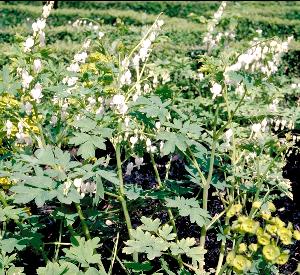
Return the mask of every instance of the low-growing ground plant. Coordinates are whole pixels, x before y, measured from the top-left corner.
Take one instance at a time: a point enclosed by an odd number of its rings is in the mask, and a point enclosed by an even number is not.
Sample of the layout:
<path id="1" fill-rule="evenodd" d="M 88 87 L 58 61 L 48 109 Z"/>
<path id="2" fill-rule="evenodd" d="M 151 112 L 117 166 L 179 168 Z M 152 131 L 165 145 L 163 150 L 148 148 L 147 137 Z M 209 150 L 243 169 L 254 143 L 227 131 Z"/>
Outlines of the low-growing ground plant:
<path id="1" fill-rule="evenodd" d="M 202 54 L 198 56 L 198 69 L 193 68 L 191 59 L 171 63 L 157 59 L 156 48 L 165 40 L 163 15 L 159 15 L 152 25 L 143 29 L 140 41 L 109 41 L 98 22 L 87 18 L 75 21 L 74 27 L 81 27 L 86 36 L 81 48 L 67 65 L 59 59 L 46 44 L 46 24 L 54 2 L 47 2 L 40 17 L 32 25 L 32 34 L 14 45 L 9 64 L 3 66 L 0 76 L 0 142 L 1 155 L 0 164 L 0 222 L 0 266 L 1 274 L 26 274 L 21 255 L 28 252 L 39 262 L 36 274 L 279 274 L 279 267 L 287 263 L 290 257 L 289 245 L 300 240 L 300 230 L 291 223 L 286 224 L 278 216 L 273 201 L 279 197 L 292 197 L 290 182 L 282 176 L 282 168 L 286 161 L 286 153 L 294 146 L 296 138 L 292 131 L 297 125 L 299 106 L 288 98 L 298 86 L 282 80 L 278 72 L 282 55 L 287 52 L 292 36 L 283 41 L 276 37 L 265 39 L 261 30 L 243 44 L 235 40 L 234 23 L 227 32 L 217 28 L 227 4 L 223 2 L 207 25 L 207 32 L 203 35 Z M 215 234 L 218 247 L 218 261 L 214 267 L 207 267 L 207 242 L 210 231 Z M 150 186 L 145 187 L 131 180 L 135 172 L 147 177 L 151 173 L 155 179 Z M 171 176 L 178 160 L 183 163 L 177 179 Z M 195 229 L 192 235 L 179 225 L 182 220 Z M 220 206 L 214 211 L 210 205 L 216 199 Z M 119 20 L 119 29 L 124 27 Z"/>

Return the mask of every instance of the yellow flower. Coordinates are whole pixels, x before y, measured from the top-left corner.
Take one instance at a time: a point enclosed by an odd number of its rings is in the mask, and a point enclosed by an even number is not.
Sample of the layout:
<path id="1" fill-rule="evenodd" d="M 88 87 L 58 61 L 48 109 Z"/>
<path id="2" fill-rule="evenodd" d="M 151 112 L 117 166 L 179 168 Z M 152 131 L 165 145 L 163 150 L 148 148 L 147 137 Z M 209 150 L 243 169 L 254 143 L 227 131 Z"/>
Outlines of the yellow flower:
<path id="1" fill-rule="evenodd" d="M 290 230 L 286 228 L 282 227 L 283 228 L 279 228 L 277 232 L 278 235 L 283 244 L 286 245 L 292 244 L 292 235 L 293 235 L 291 231 L 292 230 Z"/>
<path id="2" fill-rule="evenodd" d="M 232 263 L 232 266 L 238 270 L 239 271 L 243 271 L 245 272 L 251 268 L 251 262 L 245 257 L 241 255 L 237 255 L 234 259 Z"/>
<path id="3" fill-rule="evenodd" d="M 251 243 L 248 247 L 250 251 L 255 252 L 257 251 L 258 247 L 258 245 L 254 243 Z"/>
<path id="4" fill-rule="evenodd" d="M 257 230 L 259 227 L 259 222 L 256 221 L 249 218 L 248 219 L 244 221 L 241 225 L 241 230 L 247 233 L 255 234 Z"/>
<path id="5" fill-rule="evenodd" d="M 268 202 L 268 207 L 269 211 L 274 212 L 276 211 L 276 208 L 273 202 Z"/>
<path id="6" fill-rule="evenodd" d="M 259 244 L 260 243 L 262 245 L 268 245 L 270 244 L 270 240 L 271 236 L 267 233 L 259 233 L 261 234 L 257 234 L 257 239 Z"/>
<path id="7" fill-rule="evenodd" d="M 237 205 L 232 205 L 229 209 L 226 214 L 226 216 L 230 218 L 237 214 L 238 213 L 242 210 L 242 205 L 240 204 L 235 204 Z"/>
<path id="8" fill-rule="evenodd" d="M 279 228 L 284 227 L 285 225 L 285 223 L 278 217 L 274 217 L 269 221 L 273 224 L 274 224 Z"/>
<path id="9" fill-rule="evenodd" d="M 269 245 L 271 244 L 264 246 L 262 251 L 265 258 L 269 261 L 274 261 L 280 254 L 280 250 L 277 246 L 273 245 Z"/>
<path id="10" fill-rule="evenodd" d="M 287 263 L 287 262 L 289 258 L 289 254 L 288 253 L 284 253 L 284 252 L 282 253 L 278 256 L 276 260 L 276 264 L 283 265 L 286 263 Z"/>
<path id="11" fill-rule="evenodd" d="M 261 217 L 265 220 L 269 220 L 271 216 L 271 213 L 268 211 L 261 211 Z"/>
<path id="12" fill-rule="evenodd" d="M 254 209 L 259 209 L 261 207 L 262 203 L 260 201 L 256 201 L 252 203 L 254 204 L 252 205 Z"/>
<path id="13" fill-rule="evenodd" d="M 275 235 L 277 231 L 277 226 L 275 225 L 267 224 L 265 227 L 266 231 L 272 235 Z"/>
<path id="14" fill-rule="evenodd" d="M 238 251 L 239 253 L 243 253 L 247 251 L 247 245 L 245 243 L 241 243 L 239 246 Z"/>
<path id="15" fill-rule="evenodd" d="M 9 189 L 9 188 L 12 184 L 12 182 L 7 178 L 9 177 L 0 177 L 0 186 L 4 189 Z"/>
<path id="16" fill-rule="evenodd" d="M 295 230 L 293 233 L 293 236 L 295 240 L 299 241 L 300 239 L 300 231 L 299 230 Z"/>
<path id="17" fill-rule="evenodd" d="M 238 219 L 239 224 L 240 223 L 244 223 L 247 219 L 248 221 L 248 217 L 244 216 L 239 216 Z"/>
<path id="18" fill-rule="evenodd" d="M 235 253 L 231 251 L 231 252 L 228 253 L 226 258 L 226 262 L 230 265 L 232 265 L 233 261 L 235 257 Z"/>

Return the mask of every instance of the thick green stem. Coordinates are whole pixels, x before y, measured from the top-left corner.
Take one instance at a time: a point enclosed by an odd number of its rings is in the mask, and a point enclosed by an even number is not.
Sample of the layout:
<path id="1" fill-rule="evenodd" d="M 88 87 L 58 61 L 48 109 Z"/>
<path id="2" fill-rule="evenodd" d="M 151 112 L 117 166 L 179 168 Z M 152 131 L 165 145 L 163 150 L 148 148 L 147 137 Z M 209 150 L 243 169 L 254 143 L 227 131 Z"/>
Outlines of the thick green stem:
<path id="1" fill-rule="evenodd" d="M 88 241 L 89 240 L 91 239 L 91 236 L 87 225 L 80 205 L 81 204 L 75 203 L 76 209 L 80 219 L 82 227 L 83 232 L 85 235 Z"/>
<path id="2" fill-rule="evenodd" d="M 120 145 L 118 142 L 115 149 L 116 153 L 117 167 L 117 171 L 119 179 L 119 196 L 118 198 L 121 203 L 123 212 L 125 219 L 130 240 L 131 239 L 132 240 L 131 230 L 133 229 L 129 214 L 125 197 L 125 190 L 124 186 L 122 170 L 121 155 Z M 137 253 L 133 253 L 133 260 L 136 262 L 138 262 L 138 255 Z"/>

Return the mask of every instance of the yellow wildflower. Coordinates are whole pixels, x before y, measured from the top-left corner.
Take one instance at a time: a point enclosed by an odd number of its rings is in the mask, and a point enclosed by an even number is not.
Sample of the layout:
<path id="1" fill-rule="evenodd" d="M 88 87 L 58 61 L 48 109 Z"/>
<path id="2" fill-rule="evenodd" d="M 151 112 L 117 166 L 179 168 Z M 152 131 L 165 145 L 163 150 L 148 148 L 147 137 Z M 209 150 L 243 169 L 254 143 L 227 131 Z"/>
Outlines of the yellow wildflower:
<path id="1" fill-rule="evenodd" d="M 275 235 L 277 231 L 277 226 L 275 225 L 267 224 L 265 227 L 266 231 L 272 235 Z"/>
<path id="2" fill-rule="evenodd" d="M 259 209 L 261 207 L 262 203 L 259 201 L 254 201 L 252 206 L 253 206 L 254 209 Z"/>
<path id="3" fill-rule="evenodd" d="M 282 253 L 278 256 L 276 260 L 276 264 L 283 265 L 286 263 L 287 263 L 287 262 L 289 258 L 289 254 L 284 252 Z"/>
<path id="4" fill-rule="evenodd" d="M 261 217 L 265 220 L 269 220 L 271 216 L 271 213 L 268 211 L 261 211 Z"/>
<path id="5" fill-rule="evenodd" d="M 273 202 L 268 202 L 268 207 L 269 211 L 274 212 L 276 211 L 276 208 Z"/>
<path id="6" fill-rule="evenodd" d="M 292 235 L 293 235 L 291 231 L 292 230 L 290 230 L 286 228 L 283 227 L 278 229 L 277 233 L 281 241 L 284 245 L 288 245 L 292 243 Z"/>
<path id="7" fill-rule="evenodd" d="M 247 251 L 247 245 L 245 243 L 241 243 L 239 246 L 238 251 L 238 253 L 243 253 Z"/>
<path id="8" fill-rule="evenodd" d="M 245 272 L 251 268 L 251 263 L 246 257 L 241 255 L 237 255 L 234 259 L 232 263 L 232 266 L 238 270 L 239 271 L 243 271 Z"/>
<path id="9" fill-rule="evenodd" d="M 248 247 L 250 251 L 255 252 L 257 251 L 258 247 L 258 245 L 254 243 L 251 243 Z"/>
<path id="10" fill-rule="evenodd" d="M 255 234 L 259 226 L 259 222 L 256 221 L 249 218 L 245 221 L 245 222 L 241 224 L 241 230 L 247 233 Z"/>
<path id="11" fill-rule="evenodd" d="M 280 250 L 277 246 L 273 245 L 269 245 L 271 244 L 264 246 L 262 251 L 265 258 L 269 261 L 274 261 L 280 254 Z"/>
<path id="12" fill-rule="evenodd" d="M 299 241 L 300 239 L 300 231 L 299 230 L 295 230 L 293 233 L 293 236 L 295 240 Z"/>
<path id="13" fill-rule="evenodd" d="M 226 258 L 226 262 L 230 265 L 232 265 L 233 261 L 235 257 L 235 253 L 231 251 L 231 252 L 228 253 Z"/>
<path id="14" fill-rule="evenodd" d="M 260 243 L 262 245 L 266 245 L 270 244 L 270 242 L 271 236 L 267 233 L 258 233 L 257 236 L 258 243 Z"/>

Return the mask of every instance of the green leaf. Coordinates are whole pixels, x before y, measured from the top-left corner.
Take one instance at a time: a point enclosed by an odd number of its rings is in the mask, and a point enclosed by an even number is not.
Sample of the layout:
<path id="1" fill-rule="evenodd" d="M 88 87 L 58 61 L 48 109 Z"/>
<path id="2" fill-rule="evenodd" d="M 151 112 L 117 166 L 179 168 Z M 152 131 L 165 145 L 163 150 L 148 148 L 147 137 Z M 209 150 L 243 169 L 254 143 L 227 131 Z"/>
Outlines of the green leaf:
<path id="1" fill-rule="evenodd" d="M 143 217 L 142 215 L 141 220 L 143 224 L 143 225 L 140 226 L 141 229 L 152 232 L 157 232 L 158 229 L 161 223 L 159 219 L 157 218 L 154 220 L 153 220 L 150 218 L 148 218 L 144 216 Z"/>
<path id="2" fill-rule="evenodd" d="M 119 184 L 119 179 L 117 177 L 115 172 L 104 170 L 100 170 L 96 172 L 98 173 L 96 174 L 98 174 L 103 178 L 108 181 L 116 185 L 117 187 Z"/>
<path id="3" fill-rule="evenodd" d="M 125 267 L 132 270 L 133 271 L 148 271 L 152 270 L 153 267 L 150 262 L 146 261 L 146 262 L 139 263 L 135 262 L 124 262 Z"/>
<path id="4" fill-rule="evenodd" d="M 170 248 L 173 255 L 177 255 L 186 254 L 190 252 L 191 247 L 195 245 L 196 243 L 195 239 L 193 238 L 189 238 L 189 237 L 185 239 L 181 239 L 181 240 L 171 244 Z"/>
<path id="5" fill-rule="evenodd" d="M 173 227 L 167 224 L 166 224 L 162 226 L 158 231 L 159 236 L 166 240 L 170 241 L 175 239 L 176 238 L 176 234 L 175 233 L 171 233 L 173 229 Z"/>
<path id="6" fill-rule="evenodd" d="M 78 267 L 72 263 L 63 261 L 58 262 L 54 262 L 48 261 L 46 267 L 39 267 L 37 270 L 37 274 L 40 275 L 80 275 Z"/>
<path id="7" fill-rule="evenodd" d="M 165 206 L 173 208 L 178 208 L 179 212 L 179 215 L 184 216 L 189 216 L 192 223 L 196 222 L 200 227 L 201 227 L 206 224 L 209 220 L 210 216 L 208 212 L 201 208 L 195 198 L 187 199 L 183 197 L 177 197 L 173 199 L 166 198 L 167 205 Z"/>
<path id="8" fill-rule="evenodd" d="M 96 176 L 96 192 L 93 202 L 94 205 L 97 205 L 99 202 L 100 198 L 103 199 L 104 199 L 104 188 L 101 178 L 102 177 Z"/>
<path id="9" fill-rule="evenodd" d="M 94 264 L 98 263 L 101 258 L 101 255 L 96 253 L 95 250 L 100 247 L 100 238 L 96 237 L 92 239 L 87 241 L 83 238 L 77 237 L 75 237 L 76 242 L 72 242 L 72 246 L 68 249 L 63 249 L 64 252 L 66 257 L 77 262 L 83 267 L 88 267 L 92 264 Z"/>
<path id="10" fill-rule="evenodd" d="M 74 122 L 73 125 L 73 126 L 78 127 L 84 132 L 87 132 L 93 130 L 97 125 L 98 124 L 94 121 L 88 118 L 82 118 L 79 120 Z"/>
<path id="11" fill-rule="evenodd" d="M 139 253 L 146 253 L 149 260 L 152 260 L 157 257 L 160 257 L 164 251 L 168 250 L 169 246 L 169 243 L 165 241 L 161 238 L 158 238 L 152 235 L 148 232 L 144 232 L 139 226 L 136 230 L 131 230 L 131 234 L 133 239 L 125 242 L 126 246 L 126 247 L 123 248 L 123 253 L 130 254 L 132 254 L 136 252 Z"/>

